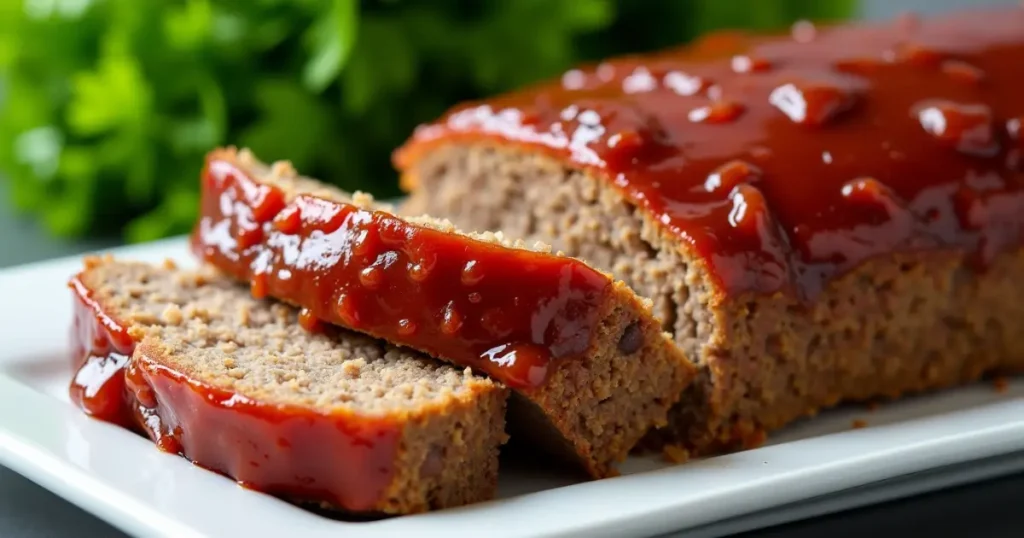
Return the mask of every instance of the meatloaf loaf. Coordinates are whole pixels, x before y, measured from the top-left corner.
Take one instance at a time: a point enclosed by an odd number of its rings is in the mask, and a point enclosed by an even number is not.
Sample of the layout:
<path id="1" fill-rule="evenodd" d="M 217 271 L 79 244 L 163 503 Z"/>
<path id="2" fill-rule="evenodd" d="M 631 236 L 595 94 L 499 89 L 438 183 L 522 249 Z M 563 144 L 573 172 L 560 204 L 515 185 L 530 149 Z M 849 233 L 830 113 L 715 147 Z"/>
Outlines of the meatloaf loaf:
<path id="1" fill-rule="evenodd" d="M 307 329 L 317 331 L 324 321 L 366 333 L 483 372 L 513 389 L 515 396 L 509 415 L 513 436 L 524 433 L 559 455 L 572 456 L 594 478 L 614 474 L 614 467 L 653 426 L 666 424 L 666 415 L 696 371 L 651 314 L 649 301 L 640 300 L 627 286 L 575 259 L 507 241 L 497 234 L 463 234 L 445 222 L 427 218 L 400 219 L 364 195 L 352 196 L 297 174 L 286 162 L 266 166 L 246 151 L 220 150 L 210 153 L 203 181 L 201 217 L 192 240 L 199 257 L 250 284 L 254 296 L 270 296 L 304 308 L 299 319 Z"/>
<path id="2" fill-rule="evenodd" d="M 819 27 L 802 21 L 787 36 L 711 35 L 689 46 L 648 56 L 630 56 L 571 70 L 557 80 L 483 102 L 460 105 L 434 124 L 422 126 L 394 158 L 411 196 L 403 212 L 442 214 L 465 229 L 500 229 L 511 235 L 543 241 L 612 273 L 655 303 L 654 309 L 681 348 L 700 366 L 700 373 L 672 413 L 669 426 L 651 434 L 650 444 L 678 443 L 698 454 L 755 445 L 768 431 L 842 401 L 887 397 L 966 382 L 993 371 L 1024 369 L 1024 253 L 1021 248 L 1024 205 L 1024 8 L 1017 7 L 961 13 L 929 20 L 905 17 L 893 22 Z"/>
<path id="3" fill-rule="evenodd" d="M 403 514 L 491 499 L 496 491 L 498 449 L 506 438 L 503 428 L 507 390 L 495 382 L 355 333 L 330 329 L 312 335 L 299 327 L 295 310 L 285 305 L 256 300 L 232 280 L 208 270 L 190 271 L 103 259 L 89 259 L 83 271 L 71 281 L 76 309 L 74 337 L 78 370 L 71 389 L 72 399 L 92 415 L 142 430 L 164 450 L 184 456 L 199 465 L 234 478 L 243 485 L 293 500 L 356 513 Z"/>

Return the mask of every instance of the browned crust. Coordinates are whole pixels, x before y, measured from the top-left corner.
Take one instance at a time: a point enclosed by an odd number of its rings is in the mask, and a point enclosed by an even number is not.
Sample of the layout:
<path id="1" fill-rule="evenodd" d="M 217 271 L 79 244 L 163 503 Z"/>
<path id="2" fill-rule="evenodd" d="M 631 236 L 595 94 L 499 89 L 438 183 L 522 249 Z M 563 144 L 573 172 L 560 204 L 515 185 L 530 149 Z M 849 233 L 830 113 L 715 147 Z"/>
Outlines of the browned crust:
<path id="1" fill-rule="evenodd" d="M 464 505 L 493 499 L 497 491 L 499 447 L 507 441 L 505 430 L 505 413 L 508 389 L 496 383 L 479 383 L 469 386 L 469 393 L 412 411 L 399 410 L 383 416 L 373 415 L 373 419 L 402 425 L 394 467 L 394 476 L 373 508 L 366 511 L 366 515 L 401 515 Z M 216 386 L 188 367 L 189 358 L 167 354 L 165 345 L 139 325 L 130 325 L 125 328 L 139 342 L 130 361 L 146 360 L 157 363 L 199 386 Z M 103 280 L 98 271 L 106 264 L 120 263 L 110 256 L 86 258 L 79 279 L 90 290 L 98 288 Z M 94 296 L 94 300 L 111 319 L 119 319 L 119 308 L 110 302 L 110 297 Z M 363 420 L 357 413 L 336 411 L 337 422 L 341 424 L 353 420 Z M 322 508 L 347 512 L 345 508 L 325 503 Z M 163 267 L 174 270 L 174 262 L 166 260 Z M 318 409 L 310 409 L 310 413 L 321 414 Z M 174 402 L 160 402 L 164 407 Z"/>
<path id="2" fill-rule="evenodd" d="M 581 359 L 562 361 L 542 387 L 519 392 L 543 412 L 547 420 L 537 421 L 531 411 L 514 409 L 518 404 L 513 403 L 512 420 L 526 420 L 514 430 L 542 445 L 563 453 L 565 447 L 571 447 L 585 471 L 595 479 L 615 475 L 615 463 L 625 459 L 630 451 L 651 428 L 664 425 L 671 407 L 678 399 L 683 389 L 696 375 L 695 369 L 661 329 L 659 320 L 651 314 L 650 307 L 622 282 L 613 282 L 603 308 L 598 333 L 592 337 L 590 347 Z M 229 160 L 254 178 L 285 188 L 291 197 L 310 191 L 321 197 L 338 202 L 347 203 L 343 193 L 332 193 L 314 180 L 302 177 L 287 163 L 262 164 L 246 151 L 223 150 L 214 154 L 219 158 Z M 617 346 L 627 326 L 635 323 L 641 329 L 644 345 L 632 353 L 621 353 Z M 472 234 L 466 241 L 488 241 L 486 234 Z M 508 248 L 527 248 L 520 243 Z M 423 225 L 421 218 L 411 224 Z M 438 359 L 454 362 L 444 356 Z M 563 440 L 551 442 L 559 436 Z"/>
<path id="3" fill-rule="evenodd" d="M 540 240 L 611 273 L 654 301 L 654 309 L 681 348 L 701 367 L 697 382 L 691 384 L 672 412 L 669 425 L 647 436 L 646 446 L 680 445 L 694 456 L 750 446 L 763 442 L 765 432 L 843 401 L 890 397 L 965 383 L 995 371 L 1024 371 L 1024 302 L 1020 301 L 1019 275 L 1024 271 L 1024 251 L 1003 253 L 984 274 L 972 271 L 962 252 L 901 253 L 872 260 L 832 282 L 814 304 L 805 305 L 786 295 L 726 297 L 714 284 L 700 260 L 603 179 L 541 154 L 499 145 L 448 144 L 427 152 L 405 174 L 407 184 L 419 184 L 402 211 L 439 213 L 463 227 L 491 227 L 532 240 Z"/>

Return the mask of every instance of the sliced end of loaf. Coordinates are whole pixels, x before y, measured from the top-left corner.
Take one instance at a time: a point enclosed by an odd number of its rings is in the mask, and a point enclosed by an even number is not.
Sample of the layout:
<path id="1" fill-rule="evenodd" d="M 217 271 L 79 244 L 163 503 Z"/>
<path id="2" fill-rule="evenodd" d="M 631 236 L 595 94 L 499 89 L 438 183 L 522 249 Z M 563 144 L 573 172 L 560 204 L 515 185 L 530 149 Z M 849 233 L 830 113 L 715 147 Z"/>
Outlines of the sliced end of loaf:
<path id="1" fill-rule="evenodd" d="M 649 301 L 641 300 L 623 283 L 615 283 L 585 361 L 559 368 L 542 391 L 527 391 L 532 408 L 515 405 L 510 409 L 513 436 L 524 427 L 539 420 L 519 420 L 517 412 L 536 417 L 533 407 L 546 410 L 547 422 L 559 432 L 563 442 L 552 436 L 538 436 L 554 453 L 566 453 L 564 444 L 567 440 L 592 476 L 615 476 L 616 464 L 622 461 L 649 430 L 667 424 L 669 411 L 696 374 L 696 368 L 686 360 L 656 319 L 649 315 Z"/>
<path id="2" fill-rule="evenodd" d="M 154 439 L 173 434 L 179 452 L 195 462 L 269 492 L 298 500 L 319 502 L 346 511 L 398 514 L 464 504 L 491 498 L 496 487 L 498 446 L 504 442 L 503 421 L 506 390 L 493 382 L 361 335 L 331 329 L 312 335 L 299 327 L 296 312 L 285 305 L 253 299 L 246 290 L 208 268 L 192 271 L 107 260 L 90 260 L 78 278 L 104 312 L 125 326 L 138 344 L 129 364 L 129 386 L 153 397 L 153 411 L 161 424 L 147 428 Z M 359 491 L 359 477 L 378 474 L 368 463 L 383 465 L 390 471 L 378 492 Z M 325 446 L 312 446 L 319 439 Z"/>
<path id="3" fill-rule="evenodd" d="M 693 375 L 693 367 L 664 336 L 648 302 L 640 299 L 627 286 L 577 260 L 567 259 L 544 244 L 510 240 L 500 232 L 464 233 L 447 221 L 424 216 L 401 218 L 384 210 L 386 224 L 377 229 L 357 228 L 382 216 L 362 213 L 322 235 L 318 230 L 303 232 L 302 225 L 285 225 L 286 232 L 268 225 L 258 244 L 246 250 L 228 252 L 197 235 L 202 256 L 242 280 L 260 279 L 270 295 L 306 308 L 318 317 L 425 351 L 444 360 L 475 367 L 517 387 L 549 420 L 525 420 L 524 432 L 539 431 L 550 424 L 561 439 L 575 450 L 586 469 L 596 477 L 607 476 L 648 428 L 665 423 L 666 413 Z M 379 210 L 369 197 L 353 197 L 301 176 L 287 164 L 265 165 L 244 151 L 217 151 L 209 157 L 227 170 L 213 184 L 231 185 L 244 175 L 246 184 L 276 187 L 288 202 L 304 195 L 332 202 Z M 396 307 L 390 306 L 384 323 L 366 324 L 346 308 L 354 303 L 373 310 L 365 318 L 382 319 L 375 304 L 394 300 L 379 297 L 380 290 L 401 290 L 408 302 L 421 295 L 435 302 L 411 312 L 403 311 L 416 331 L 404 335 L 397 330 Z M 462 328 L 456 333 L 432 333 L 441 320 L 433 312 L 467 312 L 465 325 L 480 325 L 488 313 L 513 311 L 517 315 L 513 340 L 506 335 L 494 336 L 489 327 Z M 240 225 L 214 201 L 216 190 L 209 190 L 203 213 L 204 229 Z M 421 250 L 444 252 L 444 260 L 431 262 L 430 280 L 419 286 L 410 275 Z M 389 234 L 386 246 L 357 253 L 354 245 L 360 238 L 381 236 L 381 229 L 412 230 Z M 523 381 L 532 371 L 524 354 L 536 348 L 549 377 L 542 382 Z M 465 284 L 464 267 L 488 263 L 485 283 Z M 492 358 L 481 360 L 483 354 L 506 349 L 527 349 L 517 356 L 510 352 L 515 370 Z M 538 347 L 538 334 L 546 335 L 550 331 L 559 334 L 557 343 L 563 350 L 586 338 L 570 352 L 558 354 L 548 340 Z M 298 266 L 289 260 L 316 259 L 320 252 L 338 253 L 328 261 Z M 294 216 L 307 200 L 302 198 L 276 215 Z M 367 270 L 383 276 L 372 287 L 361 278 Z M 635 348 L 621 353 L 619 344 L 628 332 Z M 323 212 L 343 214 L 319 203 L 312 219 Z M 474 347 L 442 343 L 467 341 L 472 332 Z M 316 281 L 316 293 L 310 293 L 309 281 Z M 344 314 L 333 305 L 345 303 Z M 540 252 L 538 257 L 517 250 Z M 534 290 L 546 290 L 535 296 L 529 294 Z"/>

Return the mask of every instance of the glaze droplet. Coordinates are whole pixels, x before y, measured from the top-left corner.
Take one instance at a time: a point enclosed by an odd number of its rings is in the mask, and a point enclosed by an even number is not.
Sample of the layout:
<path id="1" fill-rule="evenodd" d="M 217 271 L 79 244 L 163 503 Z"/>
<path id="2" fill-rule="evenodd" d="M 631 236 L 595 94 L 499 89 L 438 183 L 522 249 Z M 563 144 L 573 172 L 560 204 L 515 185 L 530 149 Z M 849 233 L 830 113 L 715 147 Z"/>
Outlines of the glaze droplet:
<path id="1" fill-rule="evenodd" d="M 622 84 L 623 92 L 627 94 L 648 92 L 657 88 L 657 80 L 650 72 L 647 68 L 641 66 L 637 68 L 629 75 L 624 78 Z"/>
<path id="2" fill-rule="evenodd" d="M 378 265 L 372 265 L 365 268 L 359 273 L 359 280 L 365 287 L 371 290 L 376 290 L 380 288 L 384 278 L 383 269 Z"/>
<path id="3" fill-rule="evenodd" d="M 364 256 L 370 254 L 373 249 L 373 243 L 368 229 L 364 228 L 355 233 L 351 248 L 353 253 L 358 256 Z"/>
<path id="4" fill-rule="evenodd" d="M 267 185 L 261 185 L 253 192 L 245 192 L 244 197 L 252 211 L 253 218 L 256 222 L 261 224 L 269 221 L 279 213 L 285 206 L 285 198 L 283 192 L 276 187 Z"/>
<path id="5" fill-rule="evenodd" d="M 378 229 L 378 234 L 380 239 L 384 244 L 392 246 L 400 245 L 410 240 L 415 229 L 414 228 L 405 226 L 397 222 L 382 222 Z"/>
<path id="6" fill-rule="evenodd" d="M 266 298 L 268 291 L 268 275 L 265 273 L 254 273 L 250 282 L 250 292 L 252 297 L 256 299 L 262 299 Z"/>
<path id="7" fill-rule="evenodd" d="M 441 325 L 442 332 L 448 335 L 456 335 L 464 323 L 462 317 L 455 308 L 454 301 L 447 303 L 445 308 Z"/>
<path id="8" fill-rule="evenodd" d="M 608 138 L 608 145 L 610 148 L 625 149 L 638 148 L 644 144 L 644 138 L 642 134 L 636 130 L 629 129 L 631 130 L 625 130 L 615 133 Z"/>
<path id="9" fill-rule="evenodd" d="M 262 226 L 258 224 L 252 225 L 245 225 L 239 222 L 236 230 L 235 237 L 239 250 L 243 251 L 263 241 L 264 237 L 264 231 Z"/>
<path id="10" fill-rule="evenodd" d="M 761 178 L 762 173 L 759 168 L 745 161 L 739 160 L 733 160 L 715 169 L 707 178 L 704 183 L 704 189 L 708 192 L 714 192 L 724 190 L 732 190 L 742 183 L 750 183 Z"/>
<path id="11" fill-rule="evenodd" d="M 422 283 L 428 278 L 437 262 L 437 256 L 431 253 L 421 253 L 418 260 L 409 267 L 409 276 L 413 281 Z"/>
<path id="12" fill-rule="evenodd" d="M 771 69 L 772 63 L 766 59 L 757 57 L 753 57 L 746 55 L 737 55 L 732 57 L 731 64 L 732 70 L 737 73 L 744 73 L 763 72 Z"/>
<path id="13" fill-rule="evenodd" d="M 605 161 L 611 164 L 630 162 L 642 149 L 646 144 L 646 138 L 640 131 L 633 129 L 626 129 L 613 134 L 608 138 L 607 142 L 609 149 L 605 156 Z"/>
<path id="14" fill-rule="evenodd" d="M 339 295 L 337 303 L 337 313 L 342 321 L 349 326 L 354 327 L 359 326 L 360 316 L 354 299 L 345 292 Z"/>
<path id="15" fill-rule="evenodd" d="M 412 320 L 408 319 L 400 319 L 398 322 L 398 334 L 402 336 L 410 336 L 415 333 L 417 329 L 417 325 Z"/>
<path id="16" fill-rule="evenodd" d="M 757 228 L 758 220 L 768 216 L 767 203 L 762 193 L 754 186 L 747 184 L 739 184 L 729 194 L 733 204 L 728 216 L 728 221 L 732 227 L 755 232 Z"/>
<path id="17" fill-rule="evenodd" d="M 308 332 L 320 332 L 323 328 L 321 321 L 307 308 L 301 309 L 298 317 L 299 325 Z"/>
<path id="18" fill-rule="evenodd" d="M 300 208 L 296 205 L 291 205 L 282 210 L 272 221 L 275 228 L 279 231 L 285 234 L 292 235 L 299 233 L 302 221 Z"/>
<path id="19" fill-rule="evenodd" d="M 670 71 L 665 76 L 663 80 L 663 85 L 679 95 L 686 96 L 693 96 L 698 94 L 705 90 L 710 85 L 709 81 L 701 77 L 692 75 L 678 71 Z"/>
<path id="20" fill-rule="evenodd" d="M 833 120 L 836 116 L 852 107 L 856 99 L 856 94 L 850 89 L 843 88 L 835 84 L 821 81 L 798 81 L 784 84 L 774 89 L 769 96 L 769 102 L 796 123 L 813 126 L 821 126 Z"/>
<path id="21" fill-rule="evenodd" d="M 890 213 L 897 211 L 901 205 L 895 194 L 891 189 L 874 178 L 865 177 L 855 179 L 844 184 L 841 189 L 841 193 L 845 198 L 854 202 L 880 207 Z"/>
<path id="22" fill-rule="evenodd" d="M 979 156 L 990 156 L 998 151 L 998 143 L 994 135 L 991 108 L 980 104 L 961 104 L 943 100 L 936 100 L 921 104 L 916 107 L 918 121 L 923 129 L 942 144 L 967 154 Z"/>
<path id="23" fill-rule="evenodd" d="M 484 273 L 478 261 L 474 260 L 470 260 L 465 265 L 461 274 L 461 281 L 463 285 L 469 286 L 473 286 L 479 283 L 484 277 Z"/>
<path id="24" fill-rule="evenodd" d="M 742 104 L 732 101 L 716 101 L 706 105 L 692 109 L 688 114 L 688 118 L 691 122 L 698 123 L 706 123 L 719 124 L 732 122 L 739 118 L 746 109 Z"/>

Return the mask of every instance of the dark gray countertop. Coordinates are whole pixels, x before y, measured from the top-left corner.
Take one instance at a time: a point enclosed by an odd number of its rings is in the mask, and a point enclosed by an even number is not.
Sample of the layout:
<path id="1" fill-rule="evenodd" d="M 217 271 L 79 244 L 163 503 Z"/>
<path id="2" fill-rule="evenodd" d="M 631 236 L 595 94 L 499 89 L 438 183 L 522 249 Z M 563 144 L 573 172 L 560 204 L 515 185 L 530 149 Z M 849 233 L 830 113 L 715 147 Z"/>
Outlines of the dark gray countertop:
<path id="1" fill-rule="evenodd" d="M 750 537 L 862 537 L 872 534 L 900 536 L 960 537 L 1024 537 L 1024 512 L 1021 508 L 1024 497 L 1024 474 L 972 485 L 750 533 Z M 7 469 L 0 467 L 0 536 L 30 538 L 76 536 L 103 537 L 124 535 L 117 530 Z M 0 180 L 0 268 L 32 261 L 84 252 L 113 245 L 115 240 L 96 240 L 85 242 L 62 242 L 46 237 L 36 226 L 15 218 L 8 207 Z M 956 6 L 1012 4 L 1019 0 L 861 0 L 865 18 L 886 17 L 903 10 L 936 11 Z"/>

